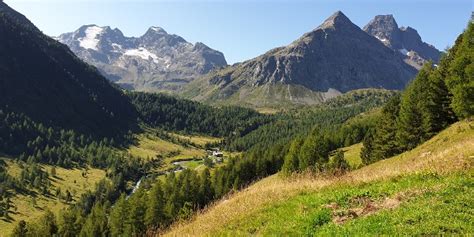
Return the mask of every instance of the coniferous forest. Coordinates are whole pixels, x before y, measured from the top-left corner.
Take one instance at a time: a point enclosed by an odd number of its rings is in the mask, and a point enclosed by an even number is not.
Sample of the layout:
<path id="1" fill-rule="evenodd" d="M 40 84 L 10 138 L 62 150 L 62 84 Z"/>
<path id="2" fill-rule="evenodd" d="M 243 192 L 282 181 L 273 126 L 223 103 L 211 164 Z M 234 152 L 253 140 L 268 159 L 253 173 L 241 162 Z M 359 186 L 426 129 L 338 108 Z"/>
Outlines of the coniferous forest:
<path id="1" fill-rule="evenodd" d="M 65 46 L 44 35 L 25 18 L 2 5 L 0 9 L 0 54 L 11 54 L 13 57 L 0 57 L 0 218 L 8 219 L 15 211 L 15 204 L 11 200 L 19 194 L 55 197 L 68 206 L 60 211 L 44 210 L 39 220 L 16 220 L 11 236 L 140 236 L 161 234 L 176 223 L 190 220 L 200 211 L 264 178 L 276 174 L 288 179 L 297 174 L 330 175 L 338 176 L 358 167 L 349 166 L 342 148 L 363 143 L 360 155 L 363 166 L 412 150 L 457 121 L 470 120 L 474 114 L 474 24 L 470 23 L 451 48 L 445 52 L 439 63 L 427 62 L 402 92 L 379 89 L 364 89 L 351 91 L 317 105 L 285 108 L 271 114 L 260 113 L 253 109 L 234 106 L 217 107 L 161 94 L 125 91 L 113 85 L 100 75 L 97 69 L 82 62 Z M 187 168 L 172 170 L 161 169 L 168 161 L 164 155 L 144 159 L 130 152 L 130 148 L 142 145 L 141 134 L 157 134 L 164 142 L 181 141 L 181 146 L 196 150 L 227 153 L 225 162 L 205 165 L 200 169 Z M 77 198 L 69 191 L 54 188 L 51 181 L 59 168 L 67 170 L 82 169 L 97 169 L 105 172 L 105 177 Z M 183 143 L 180 137 L 197 136 L 219 138 L 202 146 L 189 141 Z M 21 168 L 17 176 L 7 169 L 11 162 Z M 26 87 L 25 94 L 19 94 L 19 87 Z M 47 76 L 48 84 L 42 81 Z"/>

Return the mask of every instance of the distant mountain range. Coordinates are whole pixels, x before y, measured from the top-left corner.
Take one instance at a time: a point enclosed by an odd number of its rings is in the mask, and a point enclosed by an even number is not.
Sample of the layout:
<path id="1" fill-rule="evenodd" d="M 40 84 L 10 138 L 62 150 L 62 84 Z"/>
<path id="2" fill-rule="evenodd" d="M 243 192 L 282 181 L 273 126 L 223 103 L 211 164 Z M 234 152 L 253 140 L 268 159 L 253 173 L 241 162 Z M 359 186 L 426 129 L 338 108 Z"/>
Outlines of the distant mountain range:
<path id="1" fill-rule="evenodd" d="M 405 61 L 419 70 L 429 59 L 435 63 L 439 61 L 441 54 L 442 53 L 433 46 L 422 41 L 421 37 L 416 30 L 410 27 L 403 27 L 399 28 L 397 23 L 392 15 L 378 15 L 363 28 L 366 32 L 372 35 L 378 39 L 388 47 L 401 53 L 405 57 Z"/>
<path id="2" fill-rule="evenodd" d="M 94 25 L 86 25 L 73 32 L 63 34 L 56 38 L 60 42 L 68 45 L 73 52 L 85 61 L 95 66 L 110 80 L 127 89 L 143 91 L 177 91 L 188 82 L 213 70 L 228 65 L 222 53 L 212 49 L 202 43 L 191 44 L 179 36 L 168 33 L 160 27 L 151 27 L 142 37 L 127 37 L 118 29 L 112 29 L 108 26 L 102 27 Z"/>
<path id="3" fill-rule="evenodd" d="M 214 50 L 201 43 L 191 44 L 179 36 L 166 33 L 161 27 L 151 27 L 141 38 L 125 37 L 120 30 L 92 25 L 83 26 L 74 32 L 63 34 L 56 39 L 69 46 L 79 57 L 95 66 L 108 78 L 124 88 L 133 90 L 174 93 L 186 98 L 213 104 L 232 104 L 253 107 L 280 106 L 288 104 L 316 104 L 349 91 L 364 88 L 403 89 L 427 60 L 438 62 L 441 54 L 436 48 L 422 41 L 417 31 L 410 27 L 400 29 L 392 15 L 378 15 L 362 29 L 351 22 L 340 10 L 334 14 L 318 27 L 287 46 L 274 49 L 254 59 L 228 66 L 222 53 Z"/>
<path id="4" fill-rule="evenodd" d="M 209 103 L 236 104 L 254 107 L 277 106 L 288 104 L 317 104 L 327 99 L 355 89 L 368 88 L 403 89 L 417 72 L 416 68 L 404 62 L 405 56 L 398 51 L 390 48 L 352 23 L 343 13 L 339 11 L 332 15 L 318 27 L 287 46 L 274 49 L 258 57 L 209 74 L 204 77 L 190 83 L 183 94 L 188 98 Z M 385 29 L 381 24 L 379 29 Z"/>
<path id="5" fill-rule="evenodd" d="M 68 47 L 45 35 L 39 30 L 25 17 L 11 8 L 6 4 L 0 1 L 0 112 L 23 114 L 36 121 L 51 127 L 76 130 L 86 134 L 104 136 L 126 132 L 137 122 L 137 113 L 134 107 L 123 93 L 102 76 L 95 68 L 85 63 L 71 52 Z"/>

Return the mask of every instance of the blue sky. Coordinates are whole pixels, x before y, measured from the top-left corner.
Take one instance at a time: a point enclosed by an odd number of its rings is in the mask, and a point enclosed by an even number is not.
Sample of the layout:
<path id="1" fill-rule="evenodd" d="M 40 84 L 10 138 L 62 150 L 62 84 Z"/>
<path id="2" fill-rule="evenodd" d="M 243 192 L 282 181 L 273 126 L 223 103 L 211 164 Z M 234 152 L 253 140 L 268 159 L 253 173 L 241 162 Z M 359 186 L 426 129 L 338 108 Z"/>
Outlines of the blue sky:
<path id="1" fill-rule="evenodd" d="M 356 1 L 342 0 L 195 0 L 67 0 L 4 0 L 7 4 L 24 14 L 46 34 L 56 36 L 61 33 L 73 31 L 85 24 L 107 25 L 121 29 L 128 36 L 140 36 L 151 26 L 160 26 L 168 32 L 179 35 L 193 43 L 199 41 L 224 53 L 228 62 L 233 63 L 253 58 L 275 47 L 286 45 L 316 27 L 337 10 L 342 10 L 355 24 L 362 27 L 378 14 L 393 14 L 400 26 L 410 26 L 418 30 L 424 41 L 432 44 L 439 49 L 443 49 L 452 44 L 465 27 L 470 17 L 473 6 L 472 0 L 360 0 Z"/>

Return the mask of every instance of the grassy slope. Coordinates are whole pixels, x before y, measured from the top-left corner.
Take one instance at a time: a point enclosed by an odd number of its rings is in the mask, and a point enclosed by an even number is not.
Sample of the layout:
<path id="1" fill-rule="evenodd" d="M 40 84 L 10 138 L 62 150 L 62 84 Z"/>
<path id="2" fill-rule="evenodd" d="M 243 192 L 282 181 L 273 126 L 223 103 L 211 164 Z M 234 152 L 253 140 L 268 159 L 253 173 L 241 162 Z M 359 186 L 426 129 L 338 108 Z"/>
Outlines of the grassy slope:
<path id="1" fill-rule="evenodd" d="M 0 219 L 0 230 L 2 230 L 0 236 L 7 236 L 11 231 L 19 220 L 31 221 L 39 217 L 48 209 L 55 213 L 69 205 L 59 200 L 54 196 L 45 196 L 35 192 L 34 196 L 29 194 L 17 194 L 11 199 L 15 212 L 10 214 L 11 220 Z M 87 176 L 81 176 L 85 169 L 73 169 L 69 170 L 58 167 L 56 167 L 56 177 L 50 177 L 53 187 L 49 188 L 53 194 L 58 186 L 62 190 L 63 194 L 68 190 L 70 191 L 76 201 L 80 196 L 80 195 L 88 190 L 93 190 L 96 183 L 105 177 L 105 171 L 97 169 L 87 169 Z M 21 169 L 17 164 L 8 159 L 5 159 L 8 166 L 8 171 L 10 175 L 17 177 L 20 175 Z M 42 167 L 45 171 L 50 172 L 52 166 L 44 165 Z M 34 197 L 36 200 L 36 206 L 33 206 L 32 201 Z"/>
<path id="2" fill-rule="evenodd" d="M 284 179 L 277 175 L 266 178 L 245 189 L 215 204 L 189 222 L 178 224 L 166 234 L 174 236 L 193 235 L 273 235 L 277 234 L 292 235 L 334 235 L 395 234 L 474 233 L 474 213 L 471 208 L 474 204 L 474 122 L 461 122 L 453 125 L 432 139 L 413 150 L 394 157 L 359 169 L 340 177 L 295 177 L 291 179 Z"/>
<path id="3" fill-rule="evenodd" d="M 163 169 L 167 169 L 171 167 L 171 163 L 175 160 L 182 159 L 190 159 L 194 157 L 201 157 L 206 155 L 206 151 L 192 147 L 185 147 L 181 145 L 166 141 L 160 138 L 150 134 L 141 134 L 137 136 L 138 143 L 136 146 L 132 146 L 128 148 L 128 152 L 133 155 L 139 157 L 146 159 L 155 157 L 158 155 L 165 155 L 175 151 L 179 151 L 179 154 L 165 159 Z M 192 138 L 195 140 L 201 142 L 205 141 L 201 138 Z"/>
<path id="4" fill-rule="evenodd" d="M 196 157 L 203 157 L 207 155 L 206 151 L 204 149 L 191 146 L 185 146 L 161 139 L 149 132 L 137 135 L 138 144 L 130 147 L 126 150 L 132 155 L 146 159 L 152 158 L 161 155 L 165 156 L 163 166 L 159 170 L 167 170 L 173 167 L 172 162 L 179 160 L 190 160 Z M 212 137 L 193 135 L 188 135 L 169 133 L 169 135 L 180 139 L 189 141 L 200 146 L 204 146 L 209 143 L 215 143 L 221 141 L 221 139 Z M 198 169 L 203 167 L 203 161 L 191 161 L 182 167 L 189 168 Z M 228 157 L 231 156 L 236 156 L 240 154 L 235 152 L 233 153 L 224 151 L 224 156 Z M 178 150 L 179 153 L 170 157 L 166 155 Z"/>

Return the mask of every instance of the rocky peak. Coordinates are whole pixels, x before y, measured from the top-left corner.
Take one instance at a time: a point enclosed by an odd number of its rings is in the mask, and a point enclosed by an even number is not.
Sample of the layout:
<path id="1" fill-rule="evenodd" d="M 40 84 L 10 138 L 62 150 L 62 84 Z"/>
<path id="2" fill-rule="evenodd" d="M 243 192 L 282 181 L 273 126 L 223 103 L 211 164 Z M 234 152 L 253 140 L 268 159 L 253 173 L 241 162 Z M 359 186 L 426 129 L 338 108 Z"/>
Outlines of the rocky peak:
<path id="1" fill-rule="evenodd" d="M 318 28 L 319 29 L 326 29 L 330 28 L 334 29 L 342 27 L 350 26 L 354 25 L 353 24 L 347 16 L 346 17 L 342 11 L 337 11 L 323 22 Z"/>
<path id="2" fill-rule="evenodd" d="M 367 33 L 375 37 L 390 48 L 402 54 L 410 65 L 414 65 L 419 69 L 428 59 L 436 62 L 439 60 L 441 52 L 434 47 L 422 41 L 421 37 L 415 29 L 411 27 L 399 27 L 394 18 L 393 15 L 378 15 L 363 28 Z M 412 57 L 416 54 L 416 58 Z"/>
<path id="3" fill-rule="evenodd" d="M 267 104 L 296 103 L 311 104 L 316 94 L 323 95 L 348 91 L 356 89 L 369 88 L 403 89 L 416 73 L 415 69 L 404 62 L 402 57 L 353 24 L 342 12 L 338 11 L 331 16 L 313 31 L 307 33 L 287 46 L 277 48 L 255 58 L 211 73 L 204 77 L 188 85 L 184 93 L 188 98 L 206 101 L 233 101 L 237 98 L 241 104 Z"/>
<path id="4" fill-rule="evenodd" d="M 153 26 L 149 28 L 147 33 L 150 32 L 148 33 L 163 34 L 168 34 L 163 28 L 155 26 Z"/>
<path id="5" fill-rule="evenodd" d="M 378 15 L 374 17 L 375 18 L 368 23 L 363 29 L 365 31 L 370 34 L 374 36 L 387 46 L 391 48 L 401 48 L 400 41 L 401 34 L 397 23 L 393 15 L 389 14 L 390 15 Z"/>

